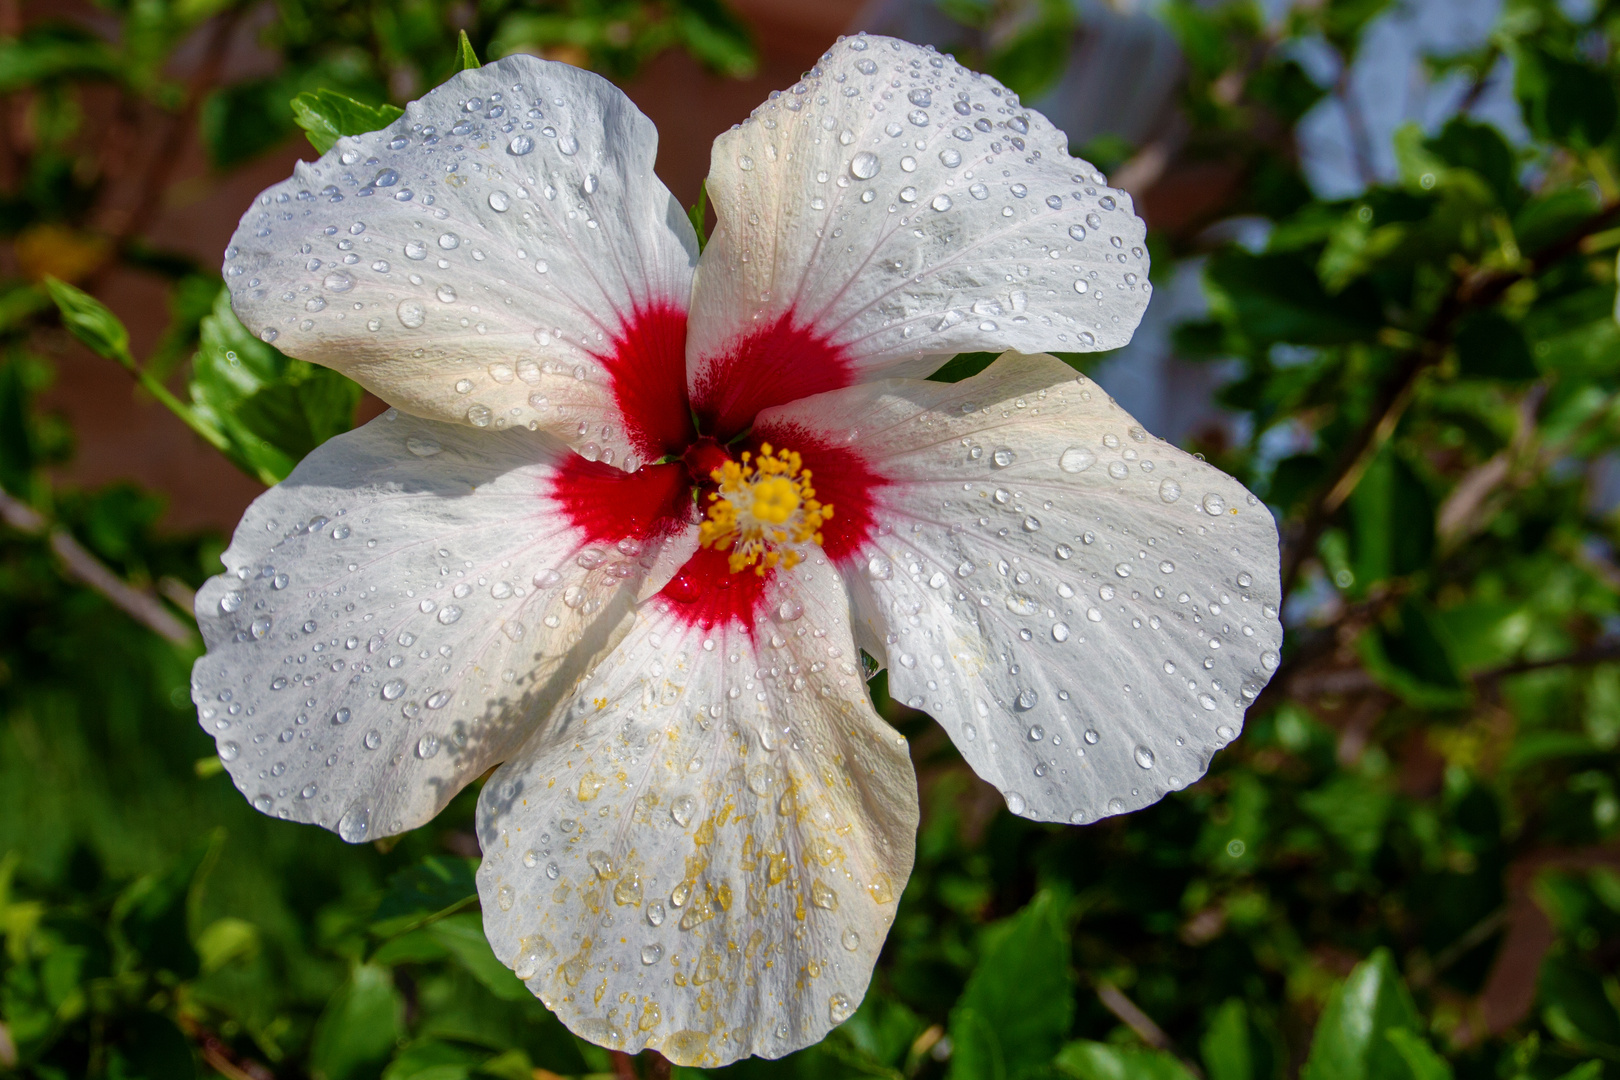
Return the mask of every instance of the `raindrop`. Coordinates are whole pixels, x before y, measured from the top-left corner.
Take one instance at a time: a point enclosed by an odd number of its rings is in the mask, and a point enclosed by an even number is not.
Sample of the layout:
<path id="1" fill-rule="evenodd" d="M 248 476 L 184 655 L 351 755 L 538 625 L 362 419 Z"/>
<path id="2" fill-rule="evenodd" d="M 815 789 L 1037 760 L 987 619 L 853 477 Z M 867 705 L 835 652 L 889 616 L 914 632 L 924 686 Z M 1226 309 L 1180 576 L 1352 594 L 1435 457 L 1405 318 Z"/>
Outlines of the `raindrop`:
<path id="1" fill-rule="evenodd" d="M 1139 767 L 1143 769 L 1151 769 L 1154 764 L 1154 756 L 1151 750 L 1144 746 L 1138 746 L 1135 748 L 1134 755 L 1135 760 Z"/>
<path id="2" fill-rule="evenodd" d="M 1205 512 L 1211 515 L 1221 515 L 1225 509 L 1224 499 L 1219 494 L 1211 492 L 1206 494 L 1201 502 Z"/>
<path id="3" fill-rule="evenodd" d="M 447 304 L 454 303 L 457 298 L 456 292 L 450 284 L 445 283 L 438 286 L 436 290 L 436 296 L 443 303 Z"/>
<path id="4" fill-rule="evenodd" d="M 1019 693 L 1015 701 L 1016 708 L 1023 712 L 1033 708 L 1038 703 L 1038 695 L 1034 690 L 1026 689 Z"/>
<path id="5" fill-rule="evenodd" d="M 1080 473 L 1091 467 L 1096 461 L 1095 453 L 1086 448 L 1077 446 L 1066 449 L 1059 458 L 1059 466 L 1062 471 L 1072 474 Z"/>
<path id="6" fill-rule="evenodd" d="M 397 317 L 403 326 L 412 329 L 419 328 L 424 325 L 426 317 L 425 310 L 421 304 L 413 300 L 408 299 L 400 302 L 396 310 Z"/>
<path id="7" fill-rule="evenodd" d="M 1070 628 L 1065 622 L 1058 622 L 1052 627 L 1051 634 L 1054 640 L 1061 643 L 1067 640 L 1070 635 Z"/>
<path id="8" fill-rule="evenodd" d="M 338 822 L 338 833 L 343 840 L 350 843 L 359 843 L 365 840 L 369 831 L 370 809 L 359 804 L 349 806 Z"/>
<path id="9" fill-rule="evenodd" d="M 244 601 L 244 594 L 239 591 L 229 591 L 223 595 L 219 602 L 220 609 L 225 613 L 233 612 L 239 609 Z"/>
<path id="10" fill-rule="evenodd" d="M 656 964 L 661 958 L 664 950 L 660 944 L 652 943 L 643 946 L 640 951 L 641 961 L 644 965 L 650 966 Z"/>
<path id="11" fill-rule="evenodd" d="M 534 141 L 530 136 L 520 133 L 511 139 L 506 151 L 513 156 L 521 156 L 526 155 L 534 149 Z M 567 153 L 572 151 L 564 151 Z"/>
<path id="12" fill-rule="evenodd" d="M 511 885 L 503 884 L 497 891 L 496 899 L 497 905 L 501 911 L 510 911 L 515 902 L 515 891 Z"/>
<path id="13" fill-rule="evenodd" d="M 948 211 L 953 205 L 950 197 L 944 194 L 940 194 L 934 198 L 930 204 L 935 211 L 940 212 Z"/>
<path id="14" fill-rule="evenodd" d="M 491 192 L 488 198 L 488 203 L 491 208 L 497 212 L 504 212 L 508 210 L 510 205 L 510 200 L 508 194 L 500 190 L 496 190 Z"/>
<path id="15" fill-rule="evenodd" d="M 1073 240 L 1078 241 L 1083 241 L 1086 236 L 1086 232 L 1085 227 L 1079 224 L 1076 224 L 1069 227 L 1068 233 Z"/>
<path id="16" fill-rule="evenodd" d="M 849 171 L 855 178 L 863 180 L 872 179 L 880 170 L 880 162 L 877 156 L 869 151 L 862 151 L 853 157 L 849 166 Z"/>
<path id="17" fill-rule="evenodd" d="M 866 565 L 866 575 L 873 580 L 887 580 L 892 577 L 893 569 L 892 564 L 886 556 L 880 554 L 876 554 L 870 557 Z"/>
<path id="18" fill-rule="evenodd" d="M 406 685 L 403 680 L 393 679 L 384 684 L 381 690 L 381 696 L 387 701 L 397 700 L 404 692 Z"/>
<path id="19" fill-rule="evenodd" d="M 403 249 L 406 257 L 414 261 L 421 261 L 426 259 L 428 252 L 427 245 L 422 240 L 412 239 L 405 244 Z"/>
<path id="20" fill-rule="evenodd" d="M 1028 807 L 1025 799 L 1022 794 L 1016 791 L 1009 791 L 1005 793 L 1005 799 L 1008 809 L 1016 815 L 1023 815 Z"/>
<path id="21" fill-rule="evenodd" d="M 840 1024 L 846 1020 L 853 1014 L 855 1007 L 850 998 L 842 993 L 836 993 L 829 998 L 829 1015 L 833 1024 Z"/>
<path id="22" fill-rule="evenodd" d="M 995 466 L 999 468 L 1004 468 L 1010 466 L 1014 461 L 1016 457 L 1015 453 L 1011 450 L 1007 448 L 1002 448 L 995 451 L 992 455 L 992 460 Z"/>
<path id="23" fill-rule="evenodd" d="M 843 933 L 841 937 L 842 944 L 845 949 L 852 952 L 858 950 L 860 943 L 860 937 L 857 931 L 851 928 L 847 928 Z"/>
<path id="24" fill-rule="evenodd" d="M 695 810 L 695 801 L 692 796 L 684 795 L 679 797 L 672 803 L 670 813 L 673 820 L 680 826 L 684 828 L 689 825 Z"/>

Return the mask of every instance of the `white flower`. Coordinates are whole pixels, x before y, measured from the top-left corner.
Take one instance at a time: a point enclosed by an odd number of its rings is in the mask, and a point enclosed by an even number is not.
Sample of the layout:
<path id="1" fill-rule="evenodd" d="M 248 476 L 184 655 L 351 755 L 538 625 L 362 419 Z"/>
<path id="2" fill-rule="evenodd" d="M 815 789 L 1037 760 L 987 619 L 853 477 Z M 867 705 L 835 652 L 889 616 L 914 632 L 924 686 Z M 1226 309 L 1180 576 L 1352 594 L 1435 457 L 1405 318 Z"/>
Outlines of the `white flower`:
<path id="1" fill-rule="evenodd" d="M 1080 823 L 1142 807 L 1201 775 L 1277 662 L 1278 551 L 1271 514 L 1230 477 L 1144 432 L 1097 387 L 1054 358 L 1015 351 L 1106 349 L 1126 343 L 1148 299 L 1143 223 L 1051 125 L 999 85 L 930 50 L 865 35 L 838 43 L 803 80 L 716 141 L 708 186 L 720 225 L 701 258 L 687 217 L 653 173 L 655 130 L 619 91 L 592 73 L 520 55 L 453 77 L 384 131 L 348 139 L 258 198 L 228 249 L 224 271 L 241 319 L 289 353 L 345 371 L 398 408 L 320 448 L 249 510 L 197 608 L 210 651 L 195 667 L 194 700 L 237 785 L 262 812 L 322 825 L 355 842 L 415 828 L 495 764 L 479 799 L 480 893 L 493 949 L 574 1031 L 600 1044 L 713 1067 L 752 1053 L 774 1058 L 818 1039 L 859 1004 L 912 864 L 918 799 L 906 744 L 869 706 L 859 650 L 887 665 L 892 695 L 937 717 L 971 765 L 1024 817 Z M 953 385 L 915 380 L 953 353 L 1004 352 L 983 374 Z"/>

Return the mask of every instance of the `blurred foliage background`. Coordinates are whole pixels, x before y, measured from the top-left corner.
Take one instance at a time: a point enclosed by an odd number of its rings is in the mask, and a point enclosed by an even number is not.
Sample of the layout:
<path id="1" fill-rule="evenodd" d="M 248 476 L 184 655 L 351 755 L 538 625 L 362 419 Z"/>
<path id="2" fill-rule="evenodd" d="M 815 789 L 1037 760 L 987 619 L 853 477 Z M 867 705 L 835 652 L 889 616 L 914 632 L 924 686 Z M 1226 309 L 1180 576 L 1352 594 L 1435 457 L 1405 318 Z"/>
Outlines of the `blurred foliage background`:
<path id="1" fill-rule="evenodd" d="M 1288 638 L 1282 667 L 1206 780 L 1144 812 L 1079 829 L 1013 818 L 926 718 L 872 695 L 911 740 L 924 795 L 917 864 L 866 1003 L 824 1043 L 777 1062 L 745 1061 L 725 1076 L 1122 1080 L 1609 1080 L 1620 1077 L 1620 335 L 1615 317 L 1620 221 L 1620 2 L 1505 0 L 1476 48 L 1424 58 L 1459 89 L 1447 107 L 1373 145 L 1343 78 L 1392 0 L 1307 0 L 1279 9 L 1247 0 L 1161 0 L 1145 12 L 1177 45 L 1168 123 L 1135 135 L 1104 131 L 1077 148 L 1143 197 L 1160 303 L 1179 277 L 1203 298 L 1168 338 L 1182 376 L 1215 417 L 1185 440 L 1264 497 L 1284 526 Z M 83 11 L 0 11 L 0 707 L 0 1075 L 32 1078 L 406 1080 L 670 1075 L 661 1059 L 616 1056 L 573 1038 L 490 954 L 476 908 L 471 790 L 417 833 L 364 847 L 256 814 L 229 784 L 189 705 L 190 591 L 217 568 L 224 537 L 161 529 L 162 497 L 127 483 L 87 490 L 62 481 L 75 432 L 41 401 L 73 336 L 190 425 L 198 445 L 266 484 L 357 416 L 358 388 L 247 336 L 228 311 L 214 267 L 148 239 L 182 143 L 200 137 L 215 171 L 241 170 L 306 129 L 375 123 L 463 63 L 457 30 L 482 57 L 531 50 L 627 79 L 663 50 L 683 50 L 720 76 L 748 76 L 758 59 L 746 25 L 715 0 L 106 0 Z M 1067 75 L 1105 11 L 1056 0 L 914 0 L 963 57 L 1061 116 Z M 1348 197 L 1307 181 L 1299 145 L 1306 117 L 1337 100 L 1367 160 Z M 121 322 L 93 296 L 116 269 L 164 283 L 169 329 L 138 357 Z M 223 69 L 224 43 L 248 19 L 272 64 L 247 77 Z M 1190 210 L 1154 200 L 1176 177 L 1206 178 Z M 1106 382 L 1130 356 L 1085 358 Z M 1487 121 L 1476 106 L 1494 92 L 1510 105 Z"/>

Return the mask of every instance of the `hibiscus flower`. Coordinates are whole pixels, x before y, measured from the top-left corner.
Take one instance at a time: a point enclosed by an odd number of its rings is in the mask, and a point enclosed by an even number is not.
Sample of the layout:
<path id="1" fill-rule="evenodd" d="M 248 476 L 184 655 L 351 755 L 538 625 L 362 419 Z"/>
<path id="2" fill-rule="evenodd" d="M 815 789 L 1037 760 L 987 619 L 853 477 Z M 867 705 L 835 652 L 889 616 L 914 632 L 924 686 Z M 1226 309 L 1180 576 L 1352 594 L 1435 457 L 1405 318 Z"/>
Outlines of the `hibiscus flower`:
<path id="1" fill-rule="evenodd" d="M 603 1045 L 712 1067 L 752 1053 L 774 1058 L 819 1039 L 860 1003 L 913 862 L 919 797 L 906 743 L 871 707 L 862 653 L 888 668 L 892 696 L 931 714 L 1016 815 L 1079 824 L 1143 807 L 1200 777 L 1278 661 L 1278 550 L 1272 515 L 1233 479 L 1144 431 L 1097 386 L 1042 350 L 1097 351 L 1126 343 L 1149 297 L 1143 223 L 1052 125 L 995 82 L 928 48 L 862 35 L 839 42 L 806 77 L 715 142 L 708 184 L 719 225 L 703 253 L 687 216 L 654 174 L 656 131 L 619 90 L 590 72 L 519 55 L 453 77 L 383 131 L 347 138 L 257 199 L 227 250 L 224 270 L 238 316 L 287 353 L 345 371 L 395 408 L 319 448 L 249 509 L 196 607 L 209 650 L 194 669 L 194 701 L 236 784 L 259 810 L 364 841 L 416 828 L 491 768 L 478 798 L 479 894 L 493 951 L 576 1033 Z M 953 353 L 1002 352 L 983 373 L 953 384 L 921 380 Z"/>

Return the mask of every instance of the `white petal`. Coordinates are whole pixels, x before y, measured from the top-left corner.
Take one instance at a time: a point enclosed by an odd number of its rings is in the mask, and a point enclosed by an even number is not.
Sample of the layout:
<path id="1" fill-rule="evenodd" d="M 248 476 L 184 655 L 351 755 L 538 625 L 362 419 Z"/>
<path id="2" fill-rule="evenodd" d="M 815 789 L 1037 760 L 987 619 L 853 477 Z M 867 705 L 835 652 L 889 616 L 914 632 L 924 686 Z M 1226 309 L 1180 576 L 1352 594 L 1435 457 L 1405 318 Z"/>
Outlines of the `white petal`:
<path id="1" fill-rule="evenodd" d="M 197 594 L 197 618 L 209 650 L 193 671 L 193 699 L 237 786 L 263 812 L 327 827 L 356 842 L 411 829 L 432 817 L 460 788 L 509 754 L 569 691 L 580 673 L 623 632 L 638 595 L 661 585 L 694 545 L 690 540 L 628 549 L 590 546 L 545 491 L 561 449 L 527 431 L 489 433 L 390 413 L 326 443 L 250 507 L 223 557 L 227 573 L 209 580 Z"/>
<path id="2" fill-rule="evenodd" d="M 648 1045 L 681 1065 L 719 1066 L 751 1053 L 774 1058 L 819 1039 L 859 1005 L 912 864 L 917 816 L 916 786 L 905 741 L 872 712 L 849 631 L 847 599 L 837 573 L 823 562 L 793 571 L 793 589 L 769 605 L 777 616 L 754 627 L 694 628 L 655 604 L 581 689 L 573 708 L 490 778 L 479 799 L 479 834 L 485 857 L 478 877 L 487 933 L 497 953 L 574 1032 L 600 1044 L 632 1053 Z"/>
<path id="3" fill-rule="evenodd" d="M 688 352 L 697 380 L 741 336 L 784 316 L 839 345 L 858 374 L 914 372 L 932 356 L 965 351 L 1112 349 L 1127 343 L 1148 300 L 1145 230 L 1125 193 L 1109 188 L 1093 166 L 1068 156 L 1067 137 L 999 84 L 930 49 L 891 39 L 858 35 L 835 45 L 799 84 L 762 104 L 747 122 L 716 139 L 707 184 L 719 225 L 700 262 Z"/>
<path id="4" fill-rule="evenodd" d="M 538 425 L 582 446 L 590 442 L 647 460 L 646 448 L 627 444 L 610 374 L 615 337 L 653 305 L 685 312 L 696 255 L 695 237 L 681 208 L 653 173 L 657 131 L 615 86 L 595 75 L 569 65 L 518 55 L 451 77 L 383 131 L 342 139 L 317 162 L 298 165 L 292 178 L 265 191 L 242 218 L 223 266 L 236 312 L 250 329 L 292 355 L 338 369 L 401 409 L 426 417 L 493 428 Z"/>
<path id="5" fill-rule="evenodd" d="M 1281 640 L 1277 530 L 1269 510 L 1229 476 L 1144 431 L 1098 387 L 1052 358 L 1007 354 L 980 375 L 955 385 L 897 380 L 834 392 L 766 414 L 761 423 L 802 423 L 836 442 L 848 439 L 891 484 L 876 489 L 873 516 L 882 525 L 849 570 L 860 619 L 886 648 L 892 694 L 938 718 L 977 773 L 1001 789 L 1014 812 L 1042 820 L 1084 821 L 1144 806 L 1202 776 L 1214 751 L 1237 736 L 1246 707 L 1275 670 Z"/>

